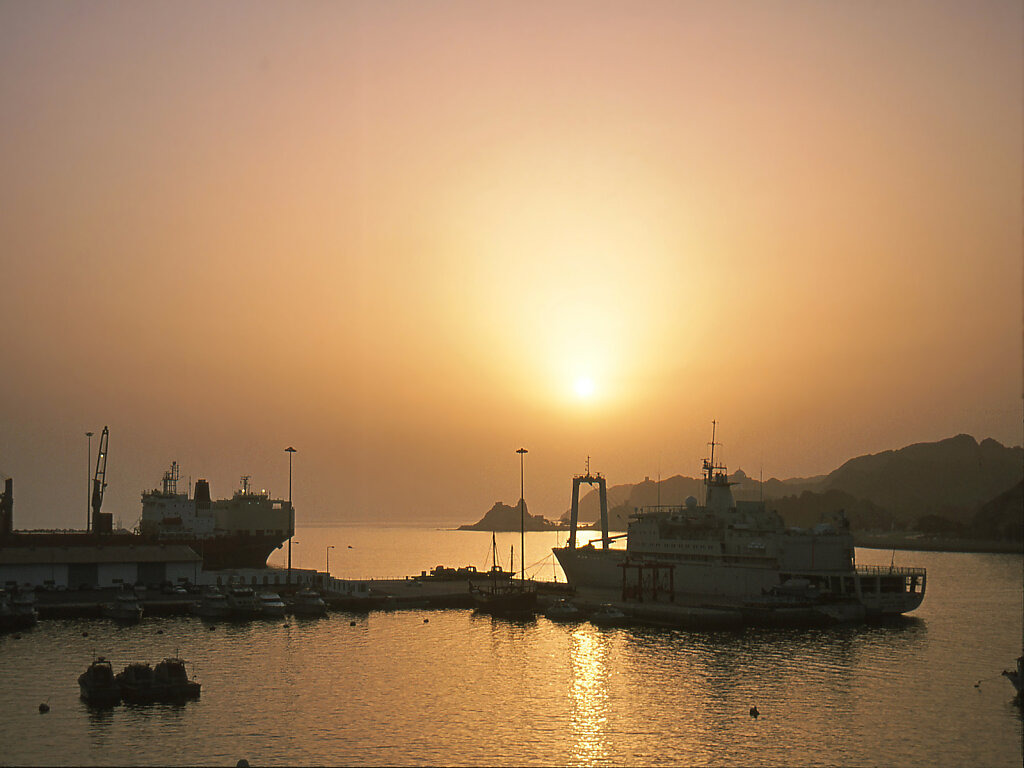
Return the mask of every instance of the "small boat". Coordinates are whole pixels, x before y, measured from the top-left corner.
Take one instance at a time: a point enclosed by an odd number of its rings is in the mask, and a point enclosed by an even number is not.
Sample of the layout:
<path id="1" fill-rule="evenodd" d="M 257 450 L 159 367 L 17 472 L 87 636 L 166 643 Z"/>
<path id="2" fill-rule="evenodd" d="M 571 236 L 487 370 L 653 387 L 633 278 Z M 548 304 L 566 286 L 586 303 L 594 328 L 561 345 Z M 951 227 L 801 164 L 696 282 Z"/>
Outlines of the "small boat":
<path id="1" fill-rule="evenodd" d="M 279 595 L 273 592 L 264 592 L 259 595 L 259 602 L 263 617 L 281 617 L 285 616 L 287 609 L 285 604 Z"/>
<path id="2" fill-rule="evenodd" d="M 0 631 L 11 631 L 28 628 L 35 625 L 37 621 L 37 616 L 34 606 L 34 595 L 19 593 L 12 599 L 4 589 L 0 589 Z"/>
<path id="3" fill-rule="evenodd" d="M 136 623 L 140 621 L 143 615 L 143 609 L 134 591 L 123 591 L 116 595 L 113 603 L 107 603 L 102 606 L 102 614 L 108 618 L 127 623 Z"/>
<path id="4" fill-rule="evenodd" d="M 521 578 L 517 580 L 513 578 L 513 573 L 504 571 L 497 563 L 497 552 L 494 534 L 492 532 L 492 566 L 484 582 L 470 582 L 469 591 L 477 611 L 504 618 L 532 617 L 536 612 L 537 596 L 536 585 Z"/>
<path id="5" fill-rule="evenodd" d="M 227 602 L 230 609 L 229 613 L 232 618 L 246 619 L 259 617 L 262 613 L 260 605 L 253 590 L 249 587 L 243 586 L 232 586 L 227 593 Z"/>
<path id="6" fill-rule="evenodd" d="M 321 616 L 325 614 L 327 610 L 326 604 L 317 591 L 306 589 L 296 593 L 291 604 L 291 612 L 296 615 Z"/>
<path id="7" fill-rule="evenodd" d="M 121 690 L 113 672 L 110 661 L 101 656 L 93 661 L 84 673 L 79 676 L 78 680 L 80 688 L 81 697 L 88 705 L 103 707 L 117 705 L 121 700 Z"/>
<path id="8" fill-rule="evenodd" d="M 1024 703 L 1024 655 L 1017 658 L 1016 666 L 1016 670 L 1004 670 L 1001 674 L 1009 679 L 1016 692 L 1016 701 L 1019 703 Z"/>
<path id="9" fill-rule="evenodd" d="M 201 595 L 200 601 L 193 603 L 191 607 L 192 613 L 203 618 L 214 619 L 225 618 L 229 616 L 231 610 L 226 596 L 217 589 L 214 588 Z"/>
<path id="10" fill-rule="evenodd" d="M 140 704 L 152 703 L 157 700 L 154 682 L 154 672 L 150 664 L 142 662 L 134 662 L 127 665 L 121 672 L 116 675 L 116 680 L 120 688 L 121 696 L 125 702 Z"/>
<path id="11" fill-rule="evenodd" d="M 628 623 L 628 618 L 625 613 L 613 605 L 609 604 L 604 604 L 590 615 L 589 620 L 594 624 L 598 626 L 622 626 Z"/>
<path id="12" fill-rule="evenodd" d="M 584 614 L 574 603 L 567 599 L 561 598 L 550 605 L 544 612 L 545 617 L 552 621 L 579 621 L 585 618 Z"/>
<path id="13" fill-rule="evenodd" d="M 35 607 L 35 595 L 30 592 L 20 592 L 15 595 L 11 601 L 12 610 L 14 615 L 16 625 L 20 628 L 24 628 L 35 626 L 38 621 L 38 613 Z"/>
<path id="14" fill-rule="evenodd" d="M 177 702 L 200 697 L 201 684 L 189 679 L 183 659 L 174 657 L 169 657 L 158 663 L 153 671 L 153 687 L 157 702 Z"/>

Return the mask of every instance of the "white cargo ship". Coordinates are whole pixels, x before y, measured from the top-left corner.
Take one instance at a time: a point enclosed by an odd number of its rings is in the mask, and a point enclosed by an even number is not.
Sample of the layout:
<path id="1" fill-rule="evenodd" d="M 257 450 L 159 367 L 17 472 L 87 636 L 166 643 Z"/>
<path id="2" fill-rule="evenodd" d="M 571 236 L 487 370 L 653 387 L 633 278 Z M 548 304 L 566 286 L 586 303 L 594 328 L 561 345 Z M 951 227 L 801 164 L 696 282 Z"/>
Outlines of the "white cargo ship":
<path id="1" fill-rule="evenodd" d="M 810 530 L 787 528 L 779 515 L 760 501 L 735 501 L 725 466 L 716 464 L 714 432 L 710 458 L 703 461 L 704 505 L 691 496 L 683 505 L 638 508 L 627 528 L 625 549 L 611 546 L 613 540 L 623 536 L 609 536 L 605 478 L 589 473 L 574 478 L 568 545 L 553 550 L 570 584 L 578 590 L 603 590 L 630 604 L 722 607 L 741 612 L 747 622 L 785 623 L 786 619 L 851 621 L 914 611 L 924 599 L 927 572 L 922 568 L 857 566 L 850 526 L 841 510 L 832 523 L 822 523 Z M 580 484 L 598 485 L 601 502 L 601 540 L 576 547 Z"/>

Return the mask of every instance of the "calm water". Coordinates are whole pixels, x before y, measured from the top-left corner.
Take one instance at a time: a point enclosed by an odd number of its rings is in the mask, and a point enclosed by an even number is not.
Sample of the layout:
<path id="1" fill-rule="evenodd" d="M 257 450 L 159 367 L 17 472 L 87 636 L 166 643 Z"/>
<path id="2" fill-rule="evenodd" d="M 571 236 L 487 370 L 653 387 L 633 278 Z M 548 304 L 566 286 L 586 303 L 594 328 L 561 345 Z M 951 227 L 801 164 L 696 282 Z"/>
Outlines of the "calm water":
<path id="1" fill-rule="evenodd" d="M 928 597 L 913 617 L 885 625 L 821 631 L 694 632 L 552 624 L 544 619 L 514 624 L 460 610 L 331 615 L 320 620 L 217 625 L 213 632 L 194 618 L 146 618 L 140 626 L 123 628 L 101 620 L 46 621 L 20 639 L 0 636 L 0 764 L 117 765 L 235 764 L 243 756 L 252 764 L 449 765 L 821 765 L 1020 766 L 1022 757 L 1022 720 L 1007 681 L 997 675 L 1021 654 L 1022 563 L 1021 556 L 897 552 L 895 563 L 929 568 Z M 292 565 L 323 568 L 329 544 L 334 576 L 403 576 L 437 565 L 486 564 L 490 534 L 408 529 L 333 528 L 299 530 Z M 155 661 L 176 651 L 190 661 L 204 687 L 201 700 L 180 706 L 162 705 L 91 711 L 78 699 L 77 677 L 95 653 L 109 656 L 117 668 L 131 660 Z M 553 568 L 545 558 L 556 534 L 527 534 L 527 561 L 549 579 Z M 893 553 L 858 549 L 859 562 L 888 564 Z M 499 537 L 499 552 L 507 565 L 508 546 L 519 535 Z M 752 703 L 762 712 L 756 721 L 747 714 Z M 46 716 L 36 710 L 42 700 L 52 707 Z"/>

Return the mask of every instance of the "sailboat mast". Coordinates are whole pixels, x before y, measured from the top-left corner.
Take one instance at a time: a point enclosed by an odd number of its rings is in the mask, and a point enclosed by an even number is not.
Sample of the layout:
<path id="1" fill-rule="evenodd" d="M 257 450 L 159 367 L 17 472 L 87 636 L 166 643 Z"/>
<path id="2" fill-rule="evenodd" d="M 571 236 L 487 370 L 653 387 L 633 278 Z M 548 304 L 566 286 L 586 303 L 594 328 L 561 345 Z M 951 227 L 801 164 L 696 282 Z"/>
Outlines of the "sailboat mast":
<path id="1" fill-rule="evenodd" d="M 525 509 L 524 486 L 524 455 L 528 452 L 526 448 L 521 448 L 516 451 L 520 455 L 521 461 L 521 493 L 520 500 L 521 522 L 521 570 L 520 568 L 521 581 L 525 581 Z"/>

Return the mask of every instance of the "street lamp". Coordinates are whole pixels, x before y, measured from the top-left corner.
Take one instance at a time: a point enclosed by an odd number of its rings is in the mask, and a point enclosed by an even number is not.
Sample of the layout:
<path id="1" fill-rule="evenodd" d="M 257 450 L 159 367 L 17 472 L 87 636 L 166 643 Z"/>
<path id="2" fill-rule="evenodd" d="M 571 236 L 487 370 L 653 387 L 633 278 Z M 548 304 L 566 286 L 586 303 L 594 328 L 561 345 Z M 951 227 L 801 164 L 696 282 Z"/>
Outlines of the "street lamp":
<path id="1" fill-rule="evenodd" d="M 330 563 L 329 559 L 330 555 L 330 550 L 336 547 L 333 545 L 328 545 L 326 548 L 326 571 L 327 579 L 329 580 L 331 576 L 330 569 Z"/>
<path id="2" fill-rule="evenodd" d="M 85 433 L 88 439 L 87 468 L 87 523 L 86 532 L 88 533 L 90 529 L 91 511 L 91 438 L 94 434 L 91 430 Z"/>
<path id="3" fill-rule="evenodd" d="M 516 451 L 520 456 L 521 460 L 521 496 L 520 500 L 521 522 L 521 581 L 525 581 L 525 556 L 524 552 L 525 542 L 525 510 L 524 487 L 524 455 L 528 452 L 526 448 L 521 448 Z"/>
<path id="4" fill-rule="evenodd" d="M 292 537 L 294 534 L 294 511 L 292 503 L 292 456 L 297 450 L 290 446 L 284 450 L 288 453 L 289 467 L 288 501 L 289 511 L 289 536 L 287 584 L 291 585 L 292 555 L 291 557 L 292 541 Z"/>

